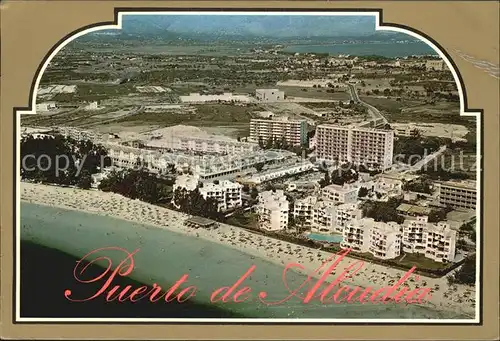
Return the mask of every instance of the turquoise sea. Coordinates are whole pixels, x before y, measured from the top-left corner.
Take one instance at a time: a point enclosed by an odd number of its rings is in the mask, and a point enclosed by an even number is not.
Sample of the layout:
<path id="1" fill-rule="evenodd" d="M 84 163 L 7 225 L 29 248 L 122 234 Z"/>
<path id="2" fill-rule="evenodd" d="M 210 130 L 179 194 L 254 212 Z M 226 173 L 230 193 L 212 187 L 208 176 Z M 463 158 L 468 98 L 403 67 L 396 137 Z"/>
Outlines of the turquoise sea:
<path id="1" fill-rule="evenodd" d="M 392 43 L 370 43 L 348 44 L 322 45 L 292 45 L 287 47 L 282 51 L 296 53 L 327 53 L 333 55 L 345 54 L 361 56 L 368 55 L 376 55 L 393 58 L 414 55 L 438 55 L 433 49 L 423 42 L 419 42 L 404 44 L 396 43 L 390 42 Z"/>
<path id="2" fill-rule="evenodd" d="M 205 316 L 203 310 L 217 308 L 224 313 L 219 316 L 240 316 L 256 318 L 274 317 L 279 318 L 369 318 L 384 319 L 393 318 L 406 319 L 465 318 L 452 313 L 443 313 L 414 305 L 338 304 L 325 304 L 314 302 L 304 305 L 295 297 L 281 305 L 267 306 L 259 301 L 256 294 L 262 291 L 268 292 L 267 299 L 271 301 L 283 299 L 289 294 L 282 281 L 283 268 L 267 261 L 255 258 L 237 250 L 194 237 L 187 236 L 173 232 L 109 217 L 33 204 L 21 203 L 22 249 L 32 243 L 56 250 L 62 255 L 71 255 L 76 259 L 95 249 L 116 246 L 130 250 L 141 249 L 134 258 L 136 267 L 129 277 L 134 280 L 149 285 L 156 282 L 166 289 L 184 274 L 189 274 L 188 285 L 195 285 L 198 289 L 196 296 L 189 301 L 189 309 L 200 313 L 199 317 Z M 81 298 L 90 297 L 82 288 L 85 284 L 78 283 L 72 278 L 74 260 L 67 265 L 54 264 L 50 271 L 54 275 L 48 276 L 45 269 L 50 269 L 50 264 L 40 258 L 39 269 L 23 271 L 23 266 L 28 269 L 28 263 L 21 256 L 21 282 L 32 299 L 38 283 L 45 281 L 57 281 L 58 276 L 65 276 L 65 285 Z M 231 286 L 252 265 L 256 265 L 256 271 L 244 283 L 252 288 L 254 298 L 250 301 L 236 304 L 209 305 L 209 297 L 214 289 L 224 286 Z M 287 273 L 287 282 L 291 288 L 297 288 L 304 280 L 306 276 Z M 120 254 L 114 252 L 105 254 L 117 264 L 121 259 Z M 60 300 L 63 296 L 63 289 L 54 293 Z M 31 258 L 36 264 L 36 259 L 42 257 L 31 254 Z M 138 311 L 135 317 L 146 317 Z M 74 308 L 81 303 L 71 303 Z M 154 305 L 169 304 L 162 302 Z"/>

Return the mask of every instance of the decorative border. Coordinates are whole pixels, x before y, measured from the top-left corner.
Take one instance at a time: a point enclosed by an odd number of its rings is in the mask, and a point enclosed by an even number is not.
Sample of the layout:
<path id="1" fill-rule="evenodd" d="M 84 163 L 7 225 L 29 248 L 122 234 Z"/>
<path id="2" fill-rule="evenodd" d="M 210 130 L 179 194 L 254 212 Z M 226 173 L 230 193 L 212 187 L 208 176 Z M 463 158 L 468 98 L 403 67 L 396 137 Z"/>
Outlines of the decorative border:
<path id="1" fill-rule="evenodd" d="M 255 324 L 278 325 L 295 325 L 300 324 L 323 325 L 404 325 L 414 324 L 419 325 L 483 325 L 483 319 L 483 242 L 482 230 L 483 210 L 482 204 L 483 196 L 483 169 L 484 161 L 482 156 L 483 144 L 483 109 L 469 109 L 464 82 L 458 68 L 449 55 L 439 44 L 426 34 L 403 24 L 383 23 L 383 10 L 370 8 L 340 9 L 284 8 L 280 9 L 272 8 L 169 8 L 126 7 L 114 9 L 114 20 L 96 23 L 79 28 L 60 39 L 47 53 L 38 67 L 32 82 L 28 99 L 29 107 L 13 107 L 15 140 L 13 144 L 13 158 L 14 172 L 13 185 L 14 229 L 13 248 L 14 252 L 13 263 L 13 289 L 12 324 L 142 324 L 194 324 L 199 325 L 222 324 L 235 324 L 250 325 Z M 20 156 L 19 151 L 20 114 L 35 114 L 36 100 L 36 93 L 43 73 L 54 56 L 71 41 L 87 33 L 108 29 L 121 29 L 123 15 L 155 15 L 160 14 L 193 15 L 199 13 L 217 15 L 301 15 L 357 15 L 376 16 L 376 30 L 394 31 L 410 35 L 424 42 L 436 51 L 445 62 L 453 75 L 460 95 L 460 115 L 476 117 L 477 131 L 476 156 L 478 160 L 477 174 L 480 203 L 476 209 L 476 214 L 478 241 L 476 249 L 476 260 L 477 264 L 476 279 L 476 319 L 362 319 L 282 319 L 262 318 L 258 319 L 246 318 L 233 319 L 229 318 L 214 319 L 200 318 L 21 318 L 19 310 L 20 295 L 18 286 L 20 282 L 20 241 L 19 237 L 20 223 L 20 208 L 18 195 L 20 191 L 19 170 L 18 164 Z"/>

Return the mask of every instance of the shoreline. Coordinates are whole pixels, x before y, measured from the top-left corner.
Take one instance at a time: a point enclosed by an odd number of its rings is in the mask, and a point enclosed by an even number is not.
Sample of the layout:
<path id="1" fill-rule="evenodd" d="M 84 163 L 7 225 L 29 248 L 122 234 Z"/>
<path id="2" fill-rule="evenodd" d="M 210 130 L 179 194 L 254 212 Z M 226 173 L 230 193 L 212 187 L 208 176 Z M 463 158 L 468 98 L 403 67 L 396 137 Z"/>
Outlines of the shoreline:
<path id="1" fill-rule="evenodd" d="M 333 254 L 315 249 L 283 241 L 251 232 L 238 227 L 221 223 L 219 228 L 214 230 L 190 229 L 184 226 L 183 222 L 189 215 L 122 196 L 114 193 L 21 182 L 21 201 L 29 203 L 94 214 L 116 218 L 135 223 L 139 223 L 181 234 L 202 239 L 232 248 L 249 255 L 280 266 L 295 263 L 301 264 L 307 273 L 311 273 Z M 431 278 L 418 275 L 419 281 L 411 279 L 404 284 L 411 290 L 417 287 L 427 287 L 434 288 L 431 299 L 420 306 L 439 311 L 451 311 L 474 318 L 475 308 L 470 302 L 475 298 L 475 288 L 463 285 L 448 285 L 446 277 L 436 278 Z M 357 273 L 354 281 L 345 284 L 351 287 L 355 286 L 380 288 L 393 284 L 404 275 L 404 271 L 370 263 L 366 260 L 362 269 Z M 346 256 L 339 264 L 336 271 L 340 271 L 359 259 Z M 316 278 L 320 277 L 321 273 L 310 276 Z"/>

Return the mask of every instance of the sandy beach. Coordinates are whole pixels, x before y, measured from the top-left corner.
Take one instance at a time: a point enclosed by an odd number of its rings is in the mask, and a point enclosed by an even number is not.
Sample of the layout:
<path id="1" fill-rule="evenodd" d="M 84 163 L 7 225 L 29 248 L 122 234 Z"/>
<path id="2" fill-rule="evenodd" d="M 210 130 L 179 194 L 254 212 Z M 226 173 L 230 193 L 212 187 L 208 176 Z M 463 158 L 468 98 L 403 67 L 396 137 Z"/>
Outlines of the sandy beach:
<path id="1" fill-rule="evenodd" d="M 117 194 L 98 191 L 42 185 L 21 182 L 21 200 L 30 203 L 76 210 L 123 219 L 134 222 L 142 223 L 210 241 L 231 247 L 255 257 L 262 258 L 279 265 L 285 265 L 291 263 L 298 263 L 303 266 L 306 273 L 311 273 L 333 254 L 278 240 L 249 232 L 238 227 L 222 224 L 218 229 L 210 230 L 198 229 L 194 230 L 183 225 L 184 220 L 189 216 L 178 212 L 136 200 L 129 199 Z M 459 285 L 448 286 L 446 277 L 438 278 L 430 278 L 419 275 L 418 281 L 414 275 L 406 284 L 410 290 L 419 287 L 427 287 L 432 288 L 432 294 L 427 305 L 437 310 L 450 311 L 474 317 L 476 292 L 474 287 Z M 365 262 L 362 269 L 348 285 L 358 285 L 364 287 L 380 288 L 394 284 L 404 275 L 403 271 Z M 345 257 L 336 269 L 336 273 L 340 274 L 344 268 L 358 260 Z"/>

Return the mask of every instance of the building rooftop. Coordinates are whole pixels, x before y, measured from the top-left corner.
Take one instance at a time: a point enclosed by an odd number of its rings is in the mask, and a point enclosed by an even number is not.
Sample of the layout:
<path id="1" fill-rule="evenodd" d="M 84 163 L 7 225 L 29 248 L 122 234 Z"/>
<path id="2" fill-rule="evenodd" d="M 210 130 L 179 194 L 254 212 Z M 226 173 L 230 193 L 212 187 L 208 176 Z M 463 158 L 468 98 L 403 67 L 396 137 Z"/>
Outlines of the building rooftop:
<path id="1" fill-rule="evenodd" d="M 195 216 L 194 216 L 185 220 L 184 224 L 189 225 L 206 228 L 211 227 L 217 224 L 215 221 L 206 218 Z"/>
<path id="2" fill-rule="evenodd" d="M 442 181 L 437 183 L 443 185 L 456 187 L 470 189 L 476 189 L 477 183 L 475 180 L 463 180 L 461 181 L 452 180 L 448 181 Z"/>
<path id="3" fill-rule="evenodd" d="M 397 207 L 397 211 L 403 212 L 407 214 L 414 214 L 427 215 L 433 210 L 429 209 L 431 208 L 403 203 Z"/>

